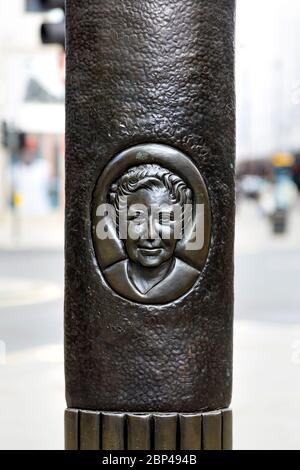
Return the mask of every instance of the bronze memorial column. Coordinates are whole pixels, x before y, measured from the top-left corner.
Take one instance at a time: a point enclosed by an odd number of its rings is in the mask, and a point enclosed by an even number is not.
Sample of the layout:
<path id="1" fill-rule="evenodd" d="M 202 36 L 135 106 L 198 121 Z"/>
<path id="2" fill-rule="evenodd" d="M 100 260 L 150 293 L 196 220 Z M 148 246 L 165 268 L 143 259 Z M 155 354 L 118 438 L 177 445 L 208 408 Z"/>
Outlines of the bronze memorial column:
<path id="1" fill-rule="evenodd" d="M 230 409 L 232 378 L 233 282 L 235 123 L 234 62 L 234 0 L 67 0 L 66 183 L 65 363 L 67 408 L 65 418 L 66 449 L 144 449 L 171 450 L 230 449 L 232 426 Z"/>

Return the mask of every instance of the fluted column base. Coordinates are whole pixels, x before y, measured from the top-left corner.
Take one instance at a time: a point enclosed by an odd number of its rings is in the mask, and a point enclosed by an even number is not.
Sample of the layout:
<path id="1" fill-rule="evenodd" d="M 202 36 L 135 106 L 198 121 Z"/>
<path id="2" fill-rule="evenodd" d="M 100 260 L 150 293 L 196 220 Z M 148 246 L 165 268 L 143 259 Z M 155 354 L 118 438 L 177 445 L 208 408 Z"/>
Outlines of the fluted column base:
<path id="1" fill-rule="evenodd" d="M 66 409 L 65 414 L 65 450 L 232 450 L 232 411 L 228 409 L 202 413 L 125 413 L 92 411 L 75 409 Z"/>

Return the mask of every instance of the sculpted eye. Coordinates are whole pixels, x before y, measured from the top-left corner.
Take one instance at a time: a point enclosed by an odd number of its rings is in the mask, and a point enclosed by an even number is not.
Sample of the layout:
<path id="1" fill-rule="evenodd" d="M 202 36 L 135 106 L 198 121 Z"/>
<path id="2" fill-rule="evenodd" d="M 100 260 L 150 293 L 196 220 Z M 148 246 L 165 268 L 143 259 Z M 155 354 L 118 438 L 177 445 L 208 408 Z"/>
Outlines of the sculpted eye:
<path id="1" fill-rule="evenodd" d="M 144 214 L 140 211 L 136 211 L 134 212 L 129 212 L 128 215 L 128 221 L 133 221 L 140 222 L 144 220 Z"/>

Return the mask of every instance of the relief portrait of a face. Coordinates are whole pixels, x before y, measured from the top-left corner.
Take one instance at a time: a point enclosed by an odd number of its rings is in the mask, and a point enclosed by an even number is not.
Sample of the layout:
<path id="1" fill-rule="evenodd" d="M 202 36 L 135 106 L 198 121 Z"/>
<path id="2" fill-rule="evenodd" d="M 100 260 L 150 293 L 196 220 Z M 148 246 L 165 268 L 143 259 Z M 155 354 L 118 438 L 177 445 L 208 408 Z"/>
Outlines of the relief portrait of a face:
<path id="1" fill-rule="evenodd" d="M 178 235 L 182 232 L 177 227 L 181 224 L 185 204 L 192 204 L 192 192 L 181 178 L 161 166 L 152 164 L 146 164 L 132 168 L 119 179 L 112 189 L 110 196 L 118 216 L 122 207 L 122 202 L 126 200 L 127 212 L 127 236 L 124 242 L 127 259 L 119 262 L 105 270 L 105 275 L 109 283 L 114 286 L 118 293 L 132 300 L 147 301 L 170 301 L 177 297 L 179 293 L 187 291 L 196 282 L 200 272 L 175 256 L 175 251 L 178 240 Z M 176 214 L 173 209 L 177 207 Z"/>
<path id="2" fill-rule="evenodd" d="M 204 181 L 199 171 L 190 158 L 179 151 L 168 146 L 159 144 L 146 144 L 129 148 L 112 159 L 101 174 L 97 182 L 93 197 L 92 218 L 93 227 L 92 234 L 95 253 L 102 277 L 108 287 L 116 294 L 129 301 L 145 304 L 166 304 L 172 302 L 188 293 L 198 281 L 206 261 L 210 242 L 211 213 L 208 195 Z M 197 231 L 196 226 L 203 230 L 203 242 L 195 249 L 190 243 Z M 107 228 L 108 237 L 99 236 L 98 225 Z M 197 207 L 203 207 L 203 217 L 198 218 Z M 105 210 L 98 209 L 105 206 Z"/>

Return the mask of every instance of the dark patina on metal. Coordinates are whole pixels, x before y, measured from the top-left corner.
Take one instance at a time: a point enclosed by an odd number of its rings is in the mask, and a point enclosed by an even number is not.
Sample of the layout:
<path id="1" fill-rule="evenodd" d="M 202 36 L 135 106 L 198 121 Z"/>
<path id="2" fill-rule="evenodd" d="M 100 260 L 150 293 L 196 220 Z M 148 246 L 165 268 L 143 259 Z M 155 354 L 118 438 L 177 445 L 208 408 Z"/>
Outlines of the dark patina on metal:
<path id="1" fill-rule="evenodd" d="M 68 407 L 97 412 L 83 419 L 84 426 L 98 420 L 100 413 L 194 413 L 202 415 L 202 429 L 217 429 L 216 439 L 220 442 L 219 418 L 213 418 L 214 425 L 208 423 L 203 413 L 229 407 L 231 400 L 232 375 L 234 192 L 235 128 L 234 61 L 234 0 L 122 0 L 67 0 L 66 185 L 66 272 L 65 295 L 65 351 L 66 395 Z M 210 217 L 204 248 L 196 254 L 180 248 L 180 240 L 171 253 L 172 262 L 166 272 L 159 272 L 155 289 L 142 269 L 137 273 L 123 263 L 116 268 L 116 264 L 130 259 L 124 240 L 115 240 L 115 247 L 107 249 L 95 242 L 92 229 L 98 222 L 93 211 L 99 190 L 112 198 L 124 188 L 133 174 L 138 176 L 141 165 L 151 179 L 156 170 L 159 181 L 167 175 L 171 182 L 182 180 L 183 194 L 195 201 L 198 187 L 206 205 L 206 217 Z M 144 145 L 164 146 L 155 160 L 148 159 L 149 149 L 140 161 L 114 160 L 125 152 Z M 160 287 L 171 271 L 177 258 L 182 262 L 177 281 L 168 285 L 168 293 Z M 187 167 L 193 165 L 195 177 L 204 182 L 195 184 Z M 159 185 L 159 198 L 167 197 L 163 185 Z M 154 246 L 142 246 L 144 258 Z M 105 429 L 112 429 L 109 416 L 104 419 Z M 182 166 L 179 152 L 191 163 Z M 169 152 L 170 158 L 163 161 L 157 157 Z M 151 261 L 158 262 L 160 246 Z M 124 259 L 119 258 L 119 249 L 124 250 Z M 120 423 L 113 429 L 121 431 Z M 102 186 L 102 177 L 108 186 Z M 140 265 L 146 261 L 140 257 Z"/>

